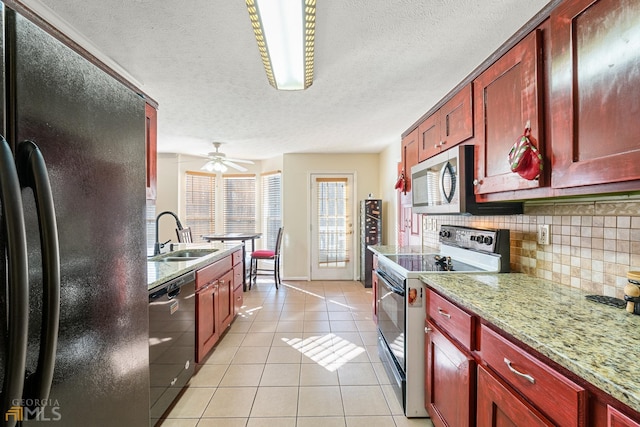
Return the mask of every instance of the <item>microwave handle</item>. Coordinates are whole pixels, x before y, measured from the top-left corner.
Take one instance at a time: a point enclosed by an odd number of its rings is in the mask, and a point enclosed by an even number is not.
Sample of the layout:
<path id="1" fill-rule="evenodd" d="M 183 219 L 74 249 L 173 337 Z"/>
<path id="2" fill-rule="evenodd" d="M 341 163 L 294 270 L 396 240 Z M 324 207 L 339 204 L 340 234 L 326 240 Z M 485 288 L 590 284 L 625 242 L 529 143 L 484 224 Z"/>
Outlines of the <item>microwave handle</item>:
<path id="1" fill-rule="evenodd" d="M 456 183 L 456 176 L 455 171 L 453 167 L 448 160 L 442 167 L 440 173 L 440 180 L 439 185 L 441 194 L 443 198 L 447 203 L 451 203 L 455 195 Z M 448 195 L 445 188 L 445 176 L 449 175 L 451 182 L 451 187 Z"/>

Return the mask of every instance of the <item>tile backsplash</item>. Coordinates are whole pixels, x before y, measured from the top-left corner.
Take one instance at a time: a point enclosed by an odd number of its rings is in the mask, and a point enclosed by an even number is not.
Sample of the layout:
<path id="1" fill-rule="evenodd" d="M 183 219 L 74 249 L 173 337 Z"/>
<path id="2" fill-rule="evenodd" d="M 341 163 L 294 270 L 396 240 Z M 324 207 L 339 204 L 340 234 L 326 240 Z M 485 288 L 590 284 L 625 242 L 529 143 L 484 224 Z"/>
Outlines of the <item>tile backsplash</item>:
<path id="1" fill-rule="evenodd" d="M 443 215 L 423 217 L 423 245 L 428 246 L 438 246 L 438 230 L 442 224 L 492 228 L 506 228 L 510 229 L 511 251 L 510 264 L 512 272 L 520 272 L 585 290 L 589 292 L 622 298 L 624 294 L 623 289 L 627 281 L 626 273 L 631 270 L 640 270 L 640 200 L 613 201 L 525 203 L 524 214 L 507 216 L 477 216 Z M 550 245 L 541 245 L 537 243 L 538 224 L 549 224 Z M 433 219 L 437 228 L 433 230 Z"/>

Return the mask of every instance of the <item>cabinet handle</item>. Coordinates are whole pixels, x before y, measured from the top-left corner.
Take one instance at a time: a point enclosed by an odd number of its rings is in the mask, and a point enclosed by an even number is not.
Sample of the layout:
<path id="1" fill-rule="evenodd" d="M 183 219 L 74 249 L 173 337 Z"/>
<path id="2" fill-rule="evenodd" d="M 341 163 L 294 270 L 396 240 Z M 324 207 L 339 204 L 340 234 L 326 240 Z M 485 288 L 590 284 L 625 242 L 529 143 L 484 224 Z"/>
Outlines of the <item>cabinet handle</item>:
<path id="1" fill-rule="evenodd" d="M 434 148 L 437 148 L 435 149 L 439 148 L 439 146 L 436 142 L 436 144 L 434 144 Z"/>
<path id="2" fill-rule="evenodd" d="M 442 146 L 446 144 L 446 141 L 442 140 L 443 141 L 440 141 L 439 145 Z"/>
<path id="3" fill-rule="evenodd" d="M 474 179 L 472 183 L 473 183 L 474 186 L 480 185 L 481 183 L 481 181 L 477 179 Z"/>
<path id="4" fill-rule="evenodd" d="M 424 330 L 425 333 L 428 333 L 432 331 L 433 330 L 429 327 L 425 327 Z"/>
<path id="5" fill-rule="evenodd" d="M 438 313 L 441 315 L 450 319 L 451 317 L 451 315 L 440 308 L 438 308 Z"/>
<path id="6" fill-rule="evenodd" d="M 507 366 L 511 372 L 528 380 L 531 384 L 535 384 L 535 379 L 531 376 L 527 374 L 522 373 L 512 367 L 510 359 L 504 358 L 504 361 Z"/>

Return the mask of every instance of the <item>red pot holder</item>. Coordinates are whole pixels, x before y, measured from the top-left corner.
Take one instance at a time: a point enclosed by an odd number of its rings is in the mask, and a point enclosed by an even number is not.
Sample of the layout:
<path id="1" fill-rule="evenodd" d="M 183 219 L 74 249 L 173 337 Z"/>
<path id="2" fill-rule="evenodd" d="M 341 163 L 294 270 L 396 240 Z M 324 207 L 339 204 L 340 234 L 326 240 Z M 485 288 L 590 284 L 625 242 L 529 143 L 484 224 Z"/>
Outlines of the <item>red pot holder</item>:
<path id="1" fill-rule="evenodd" d="M 405 191 L 406 185 L 406 181 L 404 175 L 404 173 L 401 173 L 397 180 L 395 185 L 395 189 L 403 191 Z"/>
<path id="2" fill-rule="evenodd" d="M 538 179 L 543 169 L 543 165 L 542 156 L 536 147 L 529 138 L 531 135 L 531 130 L 528 125 L 519 139 L 512 147 L 509 153 L 509 161 L 512 171 L 519 174 L 522 177 L 528 180 L 533 180 Z"/>

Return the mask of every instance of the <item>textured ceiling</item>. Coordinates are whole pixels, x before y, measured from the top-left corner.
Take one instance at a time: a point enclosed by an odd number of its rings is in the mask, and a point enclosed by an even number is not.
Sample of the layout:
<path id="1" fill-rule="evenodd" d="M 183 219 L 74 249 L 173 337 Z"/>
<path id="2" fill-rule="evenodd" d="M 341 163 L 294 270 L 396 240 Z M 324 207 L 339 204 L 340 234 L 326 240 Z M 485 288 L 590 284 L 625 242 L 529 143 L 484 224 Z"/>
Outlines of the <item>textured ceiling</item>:
<path id="1" fill-rule="evenodd" d="M 277 91 L 268 84 L 243 0 L 23 0 L 25 4 L 58 26 L 67 25 L 86 40 L 77 40 L 86 48 L 122 68 L 144 91 L 158 102 L 158 151 L 200 155 L 212 150 L 211 141 L 226 142 L 221 150 L 231 157 L 259 160 L 286 153 L 330 153 L 379 152 L 392 143 L 399 143 L 401 134 L 479 65 L 532 17 L 548 3 L 544 0 L 317 0 L 314 84 L 305 91 Z"/>

